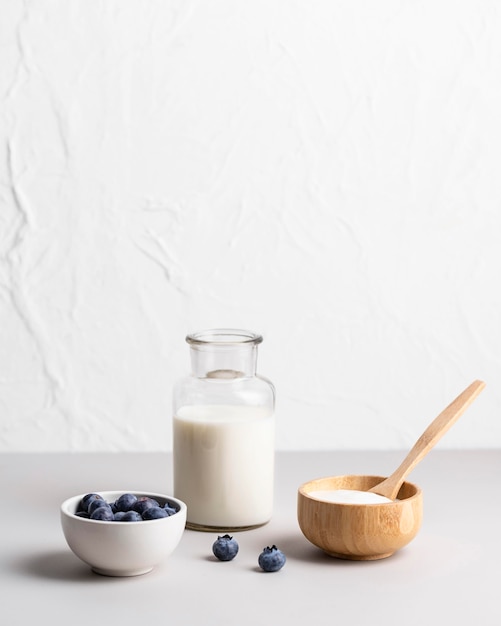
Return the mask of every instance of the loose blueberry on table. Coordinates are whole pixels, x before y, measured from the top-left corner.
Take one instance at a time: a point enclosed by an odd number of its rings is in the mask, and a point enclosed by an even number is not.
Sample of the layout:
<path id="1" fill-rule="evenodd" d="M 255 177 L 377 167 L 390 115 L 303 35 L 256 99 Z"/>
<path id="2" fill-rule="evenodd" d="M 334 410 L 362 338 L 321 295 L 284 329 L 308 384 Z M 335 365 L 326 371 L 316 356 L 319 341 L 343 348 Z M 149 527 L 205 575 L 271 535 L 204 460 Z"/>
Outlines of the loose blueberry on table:
<path id="1" fill-rule="evenodd" d="M 122 494 L 115 502 L 110 503 L 106 502 L 100 494 L 93 493 L 89 493 L 82 497 L 75 515 L 81 517 L 99 521 L 112 521 L 133 522 L 146 520 L 159 519 L 171 516 L 179 511 L 175 504 L 168 501 L 162 506 L 154 499 L 146 496 L 138 497 L 133 494 L 129 493 Z"/>
<path id="2" fill-rule="evenodd" d="M 239 548 L 237 541 L 234 538 L 227 534 L 222 536 L 218 536 L 218 539 L 213 543 L 212 550 L 215 557 L 221 561 L 229 561 L 233 559 L 237 555 Z"/>
<path id="3" fill-rule="evenodd" d="M 286 558 L 283 552 L 274 545 L 272 547 L 268 547 L 264 548 L 262 553 L 259 555 L 258 562 L 260 568 L 266 572 L 275 572 L 280 570 L 284 565 L 286 561 Z"/>

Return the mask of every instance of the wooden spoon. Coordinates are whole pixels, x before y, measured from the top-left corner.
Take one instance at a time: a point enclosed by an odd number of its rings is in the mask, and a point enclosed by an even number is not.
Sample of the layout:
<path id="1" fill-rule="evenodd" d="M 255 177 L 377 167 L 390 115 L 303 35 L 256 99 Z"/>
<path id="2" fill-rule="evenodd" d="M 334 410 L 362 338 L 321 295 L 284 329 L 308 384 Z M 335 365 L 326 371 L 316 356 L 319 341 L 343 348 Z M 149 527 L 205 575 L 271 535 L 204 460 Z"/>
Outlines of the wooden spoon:
<path id="1" fill-rule="evenodd" d="M 444 409 L 426 429 L 397 469 L 387 478 L 367 491 L 384 496 L 392 500 L 396 498 L 401 486 L 405 479 L 415 466 L 420 462 L 464 412 L 485 387 L 484 381 L 476 380 L 468 387 L 450 404 Z"/>

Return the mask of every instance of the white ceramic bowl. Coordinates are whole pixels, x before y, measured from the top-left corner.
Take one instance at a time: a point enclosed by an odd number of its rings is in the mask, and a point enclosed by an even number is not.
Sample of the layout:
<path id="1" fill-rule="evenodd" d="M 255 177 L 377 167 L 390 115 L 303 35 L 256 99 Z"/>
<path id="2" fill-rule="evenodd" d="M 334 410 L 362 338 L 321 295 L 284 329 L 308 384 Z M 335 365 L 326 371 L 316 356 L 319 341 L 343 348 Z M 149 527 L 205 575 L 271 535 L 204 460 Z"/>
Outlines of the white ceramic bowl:
<path id="1" fill-rule="evenodd" d="M 154 498 L 162 505 L 167 501 L 175 504 L 179 510 L 176 514 L 160 519 L 134 522 L 100 521 L 83 518 L 74 515 L 84 494 L 73 496 L 61 504 L 61 525 L 67 543 L 76 556 L 89 565 L 97 573 L 110 576 L 133 576 L 147 573 L 170 555 L 177 546 L 185 529 L 187 508 L 185 503 L 173 497 L 157 493 L 132 491 L 137 497 L 146 496 Z M 99 494 L 108 502 L 113 502 L 126 491 L 100 491 Z"/>

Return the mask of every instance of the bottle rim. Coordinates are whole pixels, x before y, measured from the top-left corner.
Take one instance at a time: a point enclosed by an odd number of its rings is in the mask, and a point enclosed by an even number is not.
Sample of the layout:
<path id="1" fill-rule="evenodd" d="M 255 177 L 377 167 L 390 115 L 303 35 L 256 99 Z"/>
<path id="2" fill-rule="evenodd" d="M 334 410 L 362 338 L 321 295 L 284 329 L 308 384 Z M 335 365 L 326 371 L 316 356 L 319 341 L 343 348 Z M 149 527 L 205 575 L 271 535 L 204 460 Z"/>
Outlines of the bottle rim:
<path id="1" fill-rule="evenodd" d="M 239 329 L 210 329 L 191 333 L 186 336 L 186 342 L 191 345 L 197 346 L 212 345 L 259 345 L 263 340 L 263 336 L 251 331 Z"/>

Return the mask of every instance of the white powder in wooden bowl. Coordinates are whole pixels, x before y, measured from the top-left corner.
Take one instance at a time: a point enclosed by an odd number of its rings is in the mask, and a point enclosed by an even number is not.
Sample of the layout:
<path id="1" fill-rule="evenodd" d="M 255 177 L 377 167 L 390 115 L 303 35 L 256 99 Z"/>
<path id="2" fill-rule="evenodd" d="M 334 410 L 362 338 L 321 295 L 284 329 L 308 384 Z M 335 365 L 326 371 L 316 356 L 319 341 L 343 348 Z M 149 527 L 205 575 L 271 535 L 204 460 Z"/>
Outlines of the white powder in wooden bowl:
<path id="1" fill-rule="evenodd" d="M 356 504 L 374 504 L 388 502 L 393 502 L 390 499 L 375 493 L 357 490 L 340 489 L 336 490 L 322 490 L 312 491 L 308 493 L 309 496 L 317 500 L 328 502 Z"/>

